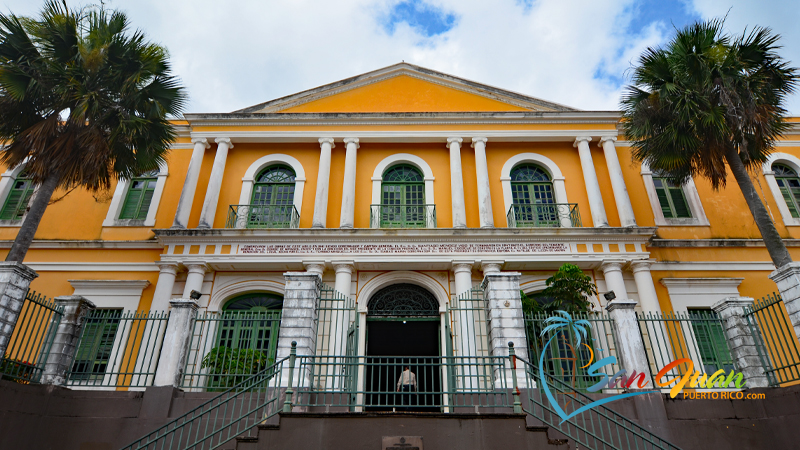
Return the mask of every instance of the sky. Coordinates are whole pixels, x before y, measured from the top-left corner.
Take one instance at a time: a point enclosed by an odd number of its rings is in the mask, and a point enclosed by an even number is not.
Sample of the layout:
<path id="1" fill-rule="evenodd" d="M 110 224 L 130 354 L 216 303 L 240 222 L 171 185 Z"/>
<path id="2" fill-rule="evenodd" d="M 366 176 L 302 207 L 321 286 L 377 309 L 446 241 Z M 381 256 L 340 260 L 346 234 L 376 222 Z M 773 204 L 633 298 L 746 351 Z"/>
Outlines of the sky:
<path id="1" fill-rule="evenodd" d="M 677 29 L 696 20 L 725 17 L 727 31 L 740 35 L 746 27 L 765 26 L 782 35 L 780 55 L 800 67 L 800 8 L 788 0 L 335 0 L 105 0 L 107 6 L 127 12 L 133 25 L 169 50 L 173 68 L 188 90 L 189 98 L 185 113 L 228 112 L 343 79 L 404 61 L 485 84 L 585 110 L 616 110 L 632 67 L 644 49 L 665 44 Z M 3 0 L 2 12 L 31 16 L 39 13 L 43 0 Z M 800 115 L 800 94 L 789 97 L 786 107 L 793 115 Z M 91 2 L 67 0 L 76 7 Z"/>

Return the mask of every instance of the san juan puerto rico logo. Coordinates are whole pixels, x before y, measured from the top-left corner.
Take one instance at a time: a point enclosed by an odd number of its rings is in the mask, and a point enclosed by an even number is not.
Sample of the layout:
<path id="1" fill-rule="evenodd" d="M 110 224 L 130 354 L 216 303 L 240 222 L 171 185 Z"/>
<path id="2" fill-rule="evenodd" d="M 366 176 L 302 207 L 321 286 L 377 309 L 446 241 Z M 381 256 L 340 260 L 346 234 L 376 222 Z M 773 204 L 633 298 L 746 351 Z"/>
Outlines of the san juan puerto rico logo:
<path id="1" fill-rule="evenodd" d="M 597 353 L 601 354 L 606 350 L 602 349 L 594 350 L 587 342 L 591 337 L 591 323 L 584 319 L 574 320 L 567 311 L 555 311 L 556 315 L 545 319 L 546 327 L 540 332 L 540 337 L 545 338 L 548 333 L 552 334 L 542 348 L 538 363 L 538 372 L 542 391 L 563 423 L 573 417 L 598 406 L 630 397 L 651 393 L 655 390 L 645 372 L 633 370 L 629 376 L 626 368 L 622 368 L 611 376 L 601 370 L 607 366 L 613 367 L 619 363 L 615 355 L 606 356 L 593 362 Z M 566 412 L 557 402 L 547 381 L 549 375 L 545 371 L 545 357 L 549 354 L 548 349 L 557 338 L 570 335 L 574 337 L 575 346 L 567 345 L 574 355 L 573 361 L 577 364 L 577 353 L 585 348 L 589 355 L 589 362 L 574 370 L 585 370 L 589 378 L 597 378 L 597 383 L 584 389 L 591 394 L 606 389 L 630 389 L 634 382 L 640 390 L 613 395 L 587 404 L 570 413 Z M 732 384 L 737 389 L 741 389 L 744 384 L 743 375 L 732 370 L 726 377 L 724 370 L 718 370 L 710 375 L 694 369 L 694 362 L 688 358 L 677 358 L 662 368 L 653 379 L 660 390 L 671 385 L 670 397 L 674 398 L 685 388 L 709 389 L 714 387 L 725 388 Z M 681 375 L 670 379 L 665 379 L 670 372 L 679 368 Z M 553 360 L 566 358 L 550 358 Z"/>

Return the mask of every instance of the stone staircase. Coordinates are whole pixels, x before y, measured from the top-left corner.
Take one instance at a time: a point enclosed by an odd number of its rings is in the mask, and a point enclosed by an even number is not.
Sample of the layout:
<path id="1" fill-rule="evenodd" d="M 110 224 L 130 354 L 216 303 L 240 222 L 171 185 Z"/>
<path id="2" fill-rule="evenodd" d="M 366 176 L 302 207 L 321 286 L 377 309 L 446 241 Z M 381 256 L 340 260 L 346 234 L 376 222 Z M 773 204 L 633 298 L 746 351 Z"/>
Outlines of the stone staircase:
<path id="1" fill-rule="evenodd" d="M 491 450 L 508 450 L 569 449 L 568 440 L 547 426 L 527 424 L 525 414 L 453 414 L 407 413 L 290 413 L 281 415 L 275 423 L 260 424 L 250 432 L 249 436 L 241 436 L 223 446 L 227 450 L 335 450 L 383 450 L 383 437 L 392 437 L 399 443 L 401 437 L 420 436 L 425 450 Z M 405 442 L 392 447 L 412 449 L 416 445 Z"/>

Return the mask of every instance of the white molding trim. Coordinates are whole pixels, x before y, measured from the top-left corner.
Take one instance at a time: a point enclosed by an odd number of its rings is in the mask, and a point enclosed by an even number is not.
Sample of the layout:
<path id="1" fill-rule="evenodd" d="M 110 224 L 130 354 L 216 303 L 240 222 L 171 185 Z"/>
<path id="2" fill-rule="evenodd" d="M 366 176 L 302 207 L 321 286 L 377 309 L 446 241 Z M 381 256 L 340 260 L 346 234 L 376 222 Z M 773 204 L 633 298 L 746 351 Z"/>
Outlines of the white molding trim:
<path id="1" fill-rule="evenodd" d="M 664 261 L 653 263 L 650 268 L 651 272 L 654 271 L 735 271 L 739 272 L 750 271 L 766 271 L 771 272 L 775 270 L 773 262 L 761 261 L 750 262 L 746 261 L 700 261 L 682 262 L 678 261 L 674 262 Z"/>
<path id="2" fill-rule="evenodd" d="M 239 204 L 249 204 L 251 198 L 253 187 L 255 182 L 255 178 L 261 170 L 270 165 L 281 163 L 288 165 L 295 171 L 295 187 L 293 203 L 299 214 L 302 210 L 303 197 L 306 179 L 305 171 L 301 163 L 294 157 L 284 154 L 270 154 L 260 158 L 248 167 L 242 179 L 242 188 L 239 200 Z"/>
<path id="3" fill-rule="evenodd" d="M 127 311 L 133 311 L 137 310 L 141 299 L 142 291 L 150 285 L 149 280 L 98 280 L 94 279 L 78 280 L 72 279 L 68 281 L 74 290 L 73 295 L 81 295 L 94 303 L 99 308 L 121 308 Z"/>
<path id="4" fill-rule="evenodd" d="M 271 280 L 249 280 L 235 283 L 214 291 L 210 297 L 207 310 L 213 312 L 220 311 L 223 305 L 230 299 L 239 295 L 254 292 L 268 292 L 278 294 L 284 297 L 285 293 L 285 285 Z"/>
<path id="5" fill-rule="evenodd" d="M 423 174 L 425 187 L 425 204 L 435 204 L 434 191 L 434 187 L 433 183 L 435 179 L 430 166 L 421 158 L 415 155 L 404 153 L 399 153 L 387 157 L 377 164 L 372 177 L 372 200 L 371 204 L 380 204 L 381 200 L 381 187 L 384 172 L 393 165 L 405 163 L 410 164 L 421 170 Z"/>
<path id="6" fill-rule="evenodd" d="M 745 278 L 726 278 L 718 277 L 714 278 L 663 278 L 658 281 L 667 288 L 674 312 L 686 313 L 689 307 L 709 308 L 718 301 L 728 297 L 740 297 L 738 287 Z"/>
<path id="7" fill-rule="evenodd" d="M 143 222 L 126 219 L 119 219 L 125 196 L 128 190 L 130 180 L 121 178 L 118 181 L 105 219 L 102 226 L 106 227 L 121 226 L 138 226 L 151 227 L 155 226 L 155 219 L 161 199 L 163 195 L 164 188 L 168 174 L 168 168 L 166 162 L 162 162 L 159 166 L 156 185 L 146 218 Z"/>
<path id="8" fill-rule="evenodd" d="M 36 271 L 41 271 L 88 272 L 159 272 L 159 267 L 154 263 L 130 263 L 108 262 L 93 262 L 89 263 L 83 262 L 33 262 L 25 264 Z"/>
<path id="9" fill-rule="evenodd" d="M 449 300 L 449 296 L 444 287 L 433 278 L 423 273 L 410 271 L 393 271 L 378 275 L 365 283 L 358 293 L 357 298 L 358 313 L 367 313 L 369 300 L 374 293 L 383 288 L 394 284 L 407 283 L 417 285 L 424 288 L 433 294 L 439 303 L 439 313 L 446 313 L 446 305 Z"/>
<path id="10" fill-rule="evenodd" d="M 779 153 L 772 153 L 762 167 L 764 176 L 781 214 L 783 221 L 786 226 L 800 226 L 800 218 L 792 217 L 791 213 L 781 193 L 773 172 L 772 165 L 777 162 L 788 165 L 800 175 L 800 159 L 790 154 L 777 152 Z"/>
<path id="11" fill-rule="evenodd" d="M 690 210 L 692 214 L 692 218 L 665 218 L 663 214 L 653 181 L 652 172 L 646 162 L 642 162 L 640 175 L 641 174 L 647 194 L 654 216 L 655 226 L 710 226 L 694 182 L 691 178 L 683 186 L 683 191 Z"/>
<path id="12" fill-rule="evenodd" d="M 507 218 L 508 212 L 513 202 L 513 196 L 511 186 L 511 172 L 515 166 L 524 163 L 533 163 L 542 167 L 547 170 L 553 183 L 555 199 L 555 203 L 568 203 L 565 185 L 565 178 L 557 164 L 545 156 L 533 153 L 522 153 L 513 156 L 507 160 L 502 169 L 500 178 L 502 186 L 505 207 L 504 212 Z M 572 224 L 566 220 L 565 224 L 567 223 Z"/>

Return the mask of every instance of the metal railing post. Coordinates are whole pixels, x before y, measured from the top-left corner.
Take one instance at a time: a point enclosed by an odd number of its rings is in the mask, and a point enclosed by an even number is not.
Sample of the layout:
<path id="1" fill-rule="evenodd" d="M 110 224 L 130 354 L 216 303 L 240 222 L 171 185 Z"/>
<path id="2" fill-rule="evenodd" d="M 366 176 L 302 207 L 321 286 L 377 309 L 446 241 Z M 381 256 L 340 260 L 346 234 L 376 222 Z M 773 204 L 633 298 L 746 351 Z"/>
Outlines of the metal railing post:
<path id="1" fill-rule="evenodd" d="M 513 412 L 516 414 L 521 414 L 522 412 L 520 397 L 520 392 L 518 387 L 518 383 L 516 365 L 516 356 L 513 342 L 509 340 L 508 344 L 509 350 L 509 358 L 511 365 L 513 385 L 513 390 L 512 392 L 514 401 L 513 402 Z"/>
<path id="2" fill-rule="evenodd" d="M 293 374 L 295 366 L 296 356 L 296 350 L 297 342 L 292 340 L 289 361 L 289 372 L 287 388 L 285 392 L 285 399 L 283 407 L 283 412 L 287 413 L 291 412 L 292 408 L 292 404 L 293 392 L 292 388 L 293 378 Z"/>

